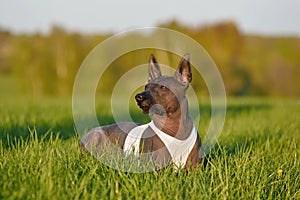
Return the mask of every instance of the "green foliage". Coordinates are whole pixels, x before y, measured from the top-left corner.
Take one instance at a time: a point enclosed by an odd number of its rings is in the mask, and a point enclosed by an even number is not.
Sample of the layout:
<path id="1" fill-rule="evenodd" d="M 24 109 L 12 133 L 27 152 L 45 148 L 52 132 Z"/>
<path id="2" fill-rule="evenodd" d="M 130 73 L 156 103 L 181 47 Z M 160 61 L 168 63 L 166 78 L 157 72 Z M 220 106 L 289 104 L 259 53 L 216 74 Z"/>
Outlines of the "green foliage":
<path id="1" fill-rule="evenodd" d="M 11 40 L 7 40 L 5 44 L 8 52 L 3 60 L 5 60 L 6 65 L 12 72 L 18 82 L 19 90 L 26 94 L 34 96 L 55 95 L 64 96 L 68 96 L 71 94 L 74 80 L 76 73 L 85 57 L 94 46 L 108 36 L 84 36 L 74 33 L 68 33 L 59 27 L 53 27 L 52 32 L 48 35 L 42 35 L 38 34 L 32 35 L 22 35 L 6 36 Z"/>
<path id="2" fill-rule="evenodd" d="M 245 45 L 249 48 L 245 48 L 241 59 L 244 64 L 251 79 L 252 84 L 251 93 L 260 93 L 275 96 L 299 96 L 300 91 L 298 87 L 300 83 L 297 77 L 300 73 L 299 63 L 300 63 L 299 49 L 300 43 L 300 38 L 274 38 L 252 37 L 244 37 Z"/>
<path id="3" fill-rule="evenodd" d="M 182 25 L 176 21 L 172 21 L 157 25 L 179 31 L 191 37 L 204 47 L 214 60 L 220 71 L 224 80 L 227 94 L 231 96 L 253 95 L 286 96 L 300 96 L 300 81 L 298 77 L 300 73 L 300 41 L 298 37 L 273 37 L 249 35 L 245 35 L 239 31 L 238 26 L 232 22 L 226 22 L 208 26 L 192 27 Z M 76 73 L 84 59 L 95 46 L 110 36 L 106 34 L 92 35 L 84 35 L 77 33 L 70 33 L 59 27 L 53 27 L 52 31 L 47 35 L 36 34 L 30 35 L 14 35 L 4 31 L 0 31 L 0 73 L 12 74 L 18 82 L 19 90 L 24 94 L 36 96 L 54 95 L 63 96 L 70 96 Z M 162 63 L 176 68 L 179 58 L 175 55 L 159 50 L 148 49 L 134 51 L 120 57 L 111 64 L 101 80 L 105 87 L 99 85 L 98 92 L 109 94 L 119 77 L 133 67 L 148 62 L 150 52 L 155 54 Z M 150 39 L 167 43 L 162 37 L 154 33 L 147 35 L 129 35 L 119 44 L 126 46 L 133 41 L 142 43 Z M 195 74 L 197 82 L 193 82 L 193 87 L 204 94 L 208 92 L 199 74 Z"/>
<path id="4" fill-rule="evenodd" d="M 37 102 L 20 99 L 0 103 L 0 138 L 0 199 L 300 199 L 300 135 L 299 102 L 291 100 L 257 99 L 250 100 L 242 98 L 229 100 L 226 120 L 223 132 L 216 147 L 205 160 L 205 164 L 187 173 L 183 171 L 175 172 L 170 168 L 156 172 L 137 174 L 126 173 L 109 168 L 98 161 L 93 157 L 80 151 L 78 144 L 80 139 L 73 128 L 70 100 L 41 99 Z M 201 122 L 199 131 L 203 140 L 209 119 L 209 104 L 203 101 L 201 105 Z M 108 110 L 101 102 L 97 107 L 97 112 L 103 116 L 107 123 L 111 123 L 112 119 L 104 113 Z M 142 112 L 133 112 L 136 119 L 143 118 Z"/>

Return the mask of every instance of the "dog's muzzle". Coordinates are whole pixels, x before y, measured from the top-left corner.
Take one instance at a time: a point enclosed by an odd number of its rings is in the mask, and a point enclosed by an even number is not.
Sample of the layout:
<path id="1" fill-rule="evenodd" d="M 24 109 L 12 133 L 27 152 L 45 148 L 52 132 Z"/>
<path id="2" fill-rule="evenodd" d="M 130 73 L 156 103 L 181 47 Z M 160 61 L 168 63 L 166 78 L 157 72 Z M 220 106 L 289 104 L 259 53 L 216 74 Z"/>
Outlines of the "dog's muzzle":
<path id="1" fill-rule="evenodd" d="M 149 110 L 151 106 L 149 98 L 149 96 L 145 91 L 141 93 L 140 93 L 135 96 L 135 99 L 138 105 L 143 111 L 144 114 L 148 114 L 149 112 Z"/>

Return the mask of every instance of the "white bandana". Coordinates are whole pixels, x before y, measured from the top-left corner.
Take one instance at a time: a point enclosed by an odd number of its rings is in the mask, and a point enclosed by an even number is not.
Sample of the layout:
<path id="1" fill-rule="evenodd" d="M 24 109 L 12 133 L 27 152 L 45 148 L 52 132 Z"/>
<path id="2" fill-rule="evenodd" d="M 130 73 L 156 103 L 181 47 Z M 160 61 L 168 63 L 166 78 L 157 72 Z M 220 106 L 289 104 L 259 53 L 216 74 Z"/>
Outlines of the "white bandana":
<path id="1" fill-rule="evenodd" d="M 132 153 L 136 156 L 138 156 L 139 152 L 140 141 L 143 133 L 149 126 L 162 141 L 168 150 L 171 156 L 173 163 L 178 167 L 184 167 L 186 163 L 187 159 L 195 144 L 197 137 L 197 132 L 194 126 L 193 127 L 191 132 L 188 138 L 184 140 L 180 140 L 165 133 L 156 127 L 152 120 L 150 123 L 144 125 L 138 126 L 134 128 L 129 132 L 127 136 L 124 144 L 123 151 L 128 155 Z"/>

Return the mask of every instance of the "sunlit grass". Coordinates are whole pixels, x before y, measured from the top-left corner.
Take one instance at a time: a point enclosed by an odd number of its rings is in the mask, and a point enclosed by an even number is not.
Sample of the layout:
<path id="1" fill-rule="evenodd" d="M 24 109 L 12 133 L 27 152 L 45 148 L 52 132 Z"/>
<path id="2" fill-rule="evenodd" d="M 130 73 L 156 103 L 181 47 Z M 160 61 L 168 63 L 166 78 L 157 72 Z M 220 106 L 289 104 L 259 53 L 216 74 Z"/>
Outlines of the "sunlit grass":
<path id="1" fill-rule="evenodd" d="M 226 122 L 222 134 L 216 147 L 210 154 L 203 165 L 192 171 L 187 172 L 181 171 L 176 173 L 170 168 L 156 172 L 142 173 L 127 173 L 110 168 L 98 161 L 91 155 L 81 152 L 78 146 L 79 139 L 73 126 L 70 100 L 53 100 L 25 101 L 19 99 L 14 102 L 1 103 L 0 124 L 0 132 L 1 136 L 0 145 L 0 199 L 300 199 L 300 107 L 299 102 L 291 100 L 254 99 L 256 100 L 237 99 L 229 100 Z M 205 134 L 205 129 L 209 120 L 208 109 L 202 104 L 203 110 L 199 131 L 201 136 Z M 107 124 L 114 120 L 107 116 Z M 134 112 L 136 119 L 142 113 Z M 101 105 L 97 105 L 97 111 L 101 110 Z"/>

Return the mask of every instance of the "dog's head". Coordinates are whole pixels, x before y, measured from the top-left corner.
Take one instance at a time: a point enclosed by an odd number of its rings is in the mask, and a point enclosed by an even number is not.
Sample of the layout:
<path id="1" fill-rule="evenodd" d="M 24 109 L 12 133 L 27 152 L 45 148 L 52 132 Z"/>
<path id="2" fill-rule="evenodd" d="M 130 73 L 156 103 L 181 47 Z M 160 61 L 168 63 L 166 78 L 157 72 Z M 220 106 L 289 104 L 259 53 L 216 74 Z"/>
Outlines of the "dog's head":
<path id="1" fill-rule="evenodd" d="M 170 115 L 180 109 L 180 103 L 185 99 L 185 95 L 188 87 L 192 79 L 191 67 L 189 62 L 190 58 L 189 54 L 185 54 L 181 59 L 179 63 L 178 68 L 173 76 L 162 76 L 161 72 L 160 67 L 153 55 L 151 55 L 148 68 L 149 74 L 148 80 L 148 84 L 145 86 L 145 90 L 135 96 L 136 102 L 146 115 L 149 113 L 163 115 Z"/>

